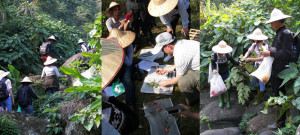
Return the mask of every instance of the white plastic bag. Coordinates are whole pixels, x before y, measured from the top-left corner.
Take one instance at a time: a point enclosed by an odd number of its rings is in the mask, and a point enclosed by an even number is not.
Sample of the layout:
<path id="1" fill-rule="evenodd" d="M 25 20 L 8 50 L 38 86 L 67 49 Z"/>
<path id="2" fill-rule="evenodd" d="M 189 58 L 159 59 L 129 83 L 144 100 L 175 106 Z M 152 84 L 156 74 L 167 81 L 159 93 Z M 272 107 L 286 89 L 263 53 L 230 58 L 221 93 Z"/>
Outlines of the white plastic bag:
<path id="1" fill-rule="evenodd" d="M 218 74 L 214 74 L 212 79 L 210 81 L 210 97 L 216 96 L 223 93 L 227 91 L 226 85 L 225 84 L 221 76 L 217 73 Z"/>
<path id="2" fill-rule="evenodd" d="M 274 60 L 274 58 L 272 57 L 265 57 L 262 62 L 260 66 L 259 66 L 257 70 L 256 70 L 249 75 L 251 75 L 259 79 L 262 83 L 266 84 L 268 81 L 271 75 L 272 65 L 272 64 Z"/>
<path id="3" fill-rule="evenodd" d="M 208 82 L 209 84 L 214 75 L 212 69 L 212 64 L 210 61 L 209 68 L 208 78 Z M 219 71 L 218 68 L 218 64 L 216 61 L 216 70 Z"/>

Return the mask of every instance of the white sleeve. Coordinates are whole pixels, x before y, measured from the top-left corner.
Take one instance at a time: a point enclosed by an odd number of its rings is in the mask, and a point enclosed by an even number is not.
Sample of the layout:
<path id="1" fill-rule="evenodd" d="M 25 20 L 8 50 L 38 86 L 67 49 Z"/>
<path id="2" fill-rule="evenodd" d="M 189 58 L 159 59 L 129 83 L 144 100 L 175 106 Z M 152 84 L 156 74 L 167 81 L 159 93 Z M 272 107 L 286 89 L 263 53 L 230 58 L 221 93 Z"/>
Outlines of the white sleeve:
<path id="1" fill-rule="evenodd" d="M 178 10 L 182 21 L 182 27 L 184 28 L 188 28 L 189 20 L 188 21 L 189 15 L 186 8 L 184 3 L 183 0 L 179 0 L 177 6 L 178 6 Z"/>
<path id="2" fill-rule="evenodd" d="M 7 79 L 5 82 L 6 85 L 8 90 L 11 89 L 12 89 L 12 87 L 10 79 Z"/>
<path id="3" fill-rule="evenodd" d="M 41 77 L 42 78 L 46 77 L 45 76 L 45 68 L 44 66 Z"/>
<path id="4" fill-rule="evenodd" d="M 58 77 L 61 77 L 61 75 L 58 70 L 57 67 L 54 66 L 55 75 Z"/>
<path id="5" fill-rule="evenodd" d="M 162 23 L 168 27 L 168 28 L 172 28 L 170 21 L 170 17 L 169 14 L 167 14 L 159 17 Z"/>

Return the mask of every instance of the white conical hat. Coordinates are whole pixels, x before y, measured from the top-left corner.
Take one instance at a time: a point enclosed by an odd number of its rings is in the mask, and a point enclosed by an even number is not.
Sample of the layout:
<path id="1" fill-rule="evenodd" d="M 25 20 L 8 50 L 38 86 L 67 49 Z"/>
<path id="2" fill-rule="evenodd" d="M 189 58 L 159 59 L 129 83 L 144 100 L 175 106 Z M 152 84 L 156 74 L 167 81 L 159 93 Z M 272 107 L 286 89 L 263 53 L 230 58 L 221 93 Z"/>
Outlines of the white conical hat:
<path id="1" fill-rule="evenodd" d="M 78 44 L 83 43 L 85 42 L 81 39 L 79 39 Z"/>
<path id="2" fill-rule="evenodd" d="M 222 40 L 222 41 L 219 42 L 217 46 L 216 44 L 212 49 L 214 52 L 221 53 L 230 53 L 232 51 L 232 47 L 228 45 L 227 44 L 226 42 Z"/>
<path id="3" fill-rule="evenodd" d="M 252 34 L 248 35 L 247 38 L 253 40 L 266 40 L 269 38 L 267 36 L 263 34 L 261 30 L 258 28 L 254 30 Z"/>
<path id="4" fill-rule="evenodd" d="M 19 82 L 25 82 L 32 83 L 32 82 L 29 77 L 26 76 L 22 81 Z"/>
<path id="5" fill-rule="evenodd" d="M 50 56 L 48 56 L 44 64 L 46 66 L 54 63 L 58 60 L 54 58 L 53 58 Z"/>
<path id="6" fill-rule="evenodd" d="M 54 35 L 53 35 L 49 37 L 45 40 L 55 40 L 56 41 L 57 40 Z"/>
<path id="7" fill-rule="evenodd" d="M 0 80 L 9 74 L 10 74 L 10 72 L 6 72 L 2 70 L 0 70 Z"/>
<path id="8" fill-rule="evenodd" d="M 280 10 L 276 8 L 274 8 L 274 9 L 271 13 L 271 18 L 265 23 L 267 24 L 280 20 L 292 17 L 293 16 L 282 14 L 284 13 Z"/>
<path id="9" fill-rule="evenodd" d="M 170 12 L 175 8 L 178 3 L 178 0 L 151 0 L 148 6 L 148 11 L 151 16 L 157 17 L 162 16 Z"/>

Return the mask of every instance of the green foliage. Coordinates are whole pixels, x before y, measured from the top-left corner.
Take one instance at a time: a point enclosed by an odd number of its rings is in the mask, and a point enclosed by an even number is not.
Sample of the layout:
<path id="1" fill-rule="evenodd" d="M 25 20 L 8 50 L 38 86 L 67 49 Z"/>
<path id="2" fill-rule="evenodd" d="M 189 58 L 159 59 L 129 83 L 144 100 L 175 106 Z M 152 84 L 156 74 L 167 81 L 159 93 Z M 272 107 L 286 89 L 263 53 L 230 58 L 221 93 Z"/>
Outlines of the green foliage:
<path id="1" fill-rule="evenodd" d="M 266 43 L 271 43 L 276 32 L 270 27 L 272 26 L 263 24 L 270 18 L 270 14 L 274 7 L 281 9 L 285 14 L 293 15 L 293 18 L 287 19 L 286 24 L 293 32 L 300 28 L 300 22 L 298 18 L 300 17 L 299 10 L 300 1 L 296 1 L 294 0 L 282 2 L 277 0 L 249 0 L 243 1 L 239 0 L 233 3 L 229 7 L 223 6 L 219 6 L 219 9 L 214 6 L 213 7 L 214 3 L 210 0 L 210 4 L 208 0 L 201 4 L 200 20 L 206 22 L 200 22 L 205 24 L 200 26 L 201 34 L 200 32 L 201 52 L 201 82 L 206 82 L 208 74 L 207 70 L 208 66 L 204 63 L 208 61 L 209 55 L 205 55 L 210 53 L 212 46 L 218 44 L 218 42 L 222 40 L 226 41 L 228 45 L 232 46 L 233 50 L 232 55 L 236 58 L 242 54 L 244 48 L 248 48 L 251 44 L 251 40 L 247 39 L 246 36 L 253 32 L 254 28 L 259 28 L 271 39 Z M 205 87 L 207 85 L 201 85 L 201 87 Z"/>
<path id="2" fill-rule="evenodd" d="M 48 108 L 43 111 L 47 116 L 48 120 L 51 123 L 47 125 L 47 127 L 46 131 L 49 135 L 62 133 L 63 131 L 63 130 L 62 126 L 60 122 L 61 116 L 62 115 L 57 112 L 60 110 L 60 107 L 56 107 L 52 108 Z"/>
<path id="3" fill-rule="evenodd" d="M 247 125 L 246 125 L 249 120 L 257 115 L 257 113 L 255 112 L 253 113 L 251 113 L 244 116 L 239 124 L 239 128 L 242 132 L 246 132 L 247 130 Z"/>
<path id="4" fill-rule="evenodd" d="M 236 88 L 236 89 L 238 92 L 238 103 L 242 104 L 244 105 L 246 100 L 248 100 L 250 91 L 250 87 L 246 84 L 250 84 L 249 72 L 248 72 L 244 66 L 239 66 L 241 67 L 236 67 L 232 68 L 230 76 L 225 80 L 227 89 L 229 89 Z M 254 66 L 252 65 L 246 65 L 249 66 Z"/>
<path id="5" fill-rule="evenodd" d="M 291 106 L 291 98 L 292 100 L 293 96 L 287 96 L 283 95 L 280 91 L 280 96 L 278 97 L 270 97 L 266 103 L 265 106 L 264 110 L 262 111 L 261 112 L 265 114 L 268 114 L 268 107 L 271 106 L 277 105 L 281 106 L 280 109 L 280 113 L 278 117 L 279 118 L 281 118 L 284 113 L 285 112 L 290 110 Z"/>
<path id="6" fill-rule="evenodd" d="M 205 116 L 203 117 L 201 117 L 200 121 L 207 123 L 208 129 L 211 130 L 210 122 L 209 121 L 209 117 Z"/>
<path id="7" fill-rule="evenodd" d="M 20 135 L 21 133 L 21 132 L 16 122 L 12 121 L 8 119 L 4 116 L 0 116 L 0 134 L 3 135 Z"/>
<path id="8" fill-rule="evenodd" d="M 97 19 L 94 24 L 95 28 L 95 29 L 91 31 L 95 31 L 95 33 L 94 33 L 89 36 L 93 39 L 89 43 L 97 49 L 97 50 L 94 54 L 88 53 L 82 53 L 83 56 L 88 57 L 92 57 L 88 64 L 92 67 L 91 68 L 96 70 L 91 70 L 92 74 L 93 74 L 91 78 L 86 78 L 82 76 L 79 72 L 79 71 L 74 68 L 67 68 L 61 67 L 62 72 L 63 71 L 67 74 L 72 75 L 76 78 L 78 78 L 83 85 L 84 86 L 76 86 L 65 89 L 65 92 L 69 92 L 74 93 L 80 92 L 84 95 L 90 95 L 91 97 L 92 103 L 83 109 L 69 117 L 72 121 L 76 121 L 77 125 L 78 123 L 82 124 L 87 131 L 91 131 L 93 127 L 95 128 L 99 128 L 101 120 L 101 116 L 102 112 L 101 111 L 102 107 L 101 86 L 102 79 L 99 73 L 101 72 L 101 46 L 100 41 L 102 30 L 101 22 L 102 20 L 102 15 L 101 13 L 97 14 L 99 15 Z"/>
<path id="9" fill-rule="evenodd" d="M 278 132 L 277 130 L 276 135 L 292 135 L 296 134 L 297 127 L 300 123 L 300 117 L 299 115 L 295 117 L 294 118 L 293 120 L 289 120 L 290 122 L 286 124 L 286 126 L 280 129 L 278 127 Z M 291 119 L 291 118 L 292 117 L 288 118 Z"/>
<path id="10" fill-rule="evenodd" d="M 5 1 L 0 4 L 1 12 L 5 19 L 2 19 L 0 25 L 0 35 L 1 39 L 0 46 L 0 65 L 6 65 L 11 64 L 17 69 L 21 71 L 26 74 L 31 73 L 36 73 L 40 72 L 43 66 L 41 61 L 41 57 L 39 53 L 39 47 L 46 38 L 53 35 L 57 38 L 59 42 L 55 44 L 56 48 L 60 54 L 64 57 L 69 57 L 74 55 L 79 48 L 77 44 L 76 44 L 80 34 L 74 27 L 67 26 L 64 22 L 60 21 L 55 21 L 47 15 L 41 14 L 36 14 L 35 9 L 35 3 L 33 2 L 21 1 L 17 2 L 13 1 Z M 63 61 L 59 61 L 60 65 Z"/>

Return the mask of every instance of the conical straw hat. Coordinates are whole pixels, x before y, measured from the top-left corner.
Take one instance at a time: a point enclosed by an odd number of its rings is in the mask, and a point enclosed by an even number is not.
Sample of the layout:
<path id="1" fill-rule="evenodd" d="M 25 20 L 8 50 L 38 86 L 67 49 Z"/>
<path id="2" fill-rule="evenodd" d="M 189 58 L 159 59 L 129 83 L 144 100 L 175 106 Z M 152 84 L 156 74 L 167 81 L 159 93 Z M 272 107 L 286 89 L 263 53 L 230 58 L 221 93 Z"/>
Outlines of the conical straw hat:
<path id="1" fill-rule="evenodd" d="M 258 28 L 254 30 L 252 34 L 248 35 L 247 38 L 253 40 L 266 40 L 269 38 L 267 36 L 263 34 L 261 30 Z"/>
<path id="2" fill-rule="evenodd" d="M 102 61 L 101 71 L 102 81 L 102 90 L 111 82 L 121 68 L 123 63 L 124 57 L 125 55 L 122 47 L 116 42 L 112 40 L 103 38 L 101 39 L 102 51 L 102 57 L 101 55 Z"/>
<path id="3" fill-rule="evenodd" d="M 219 42 L 217 46 L 216 44 L 212 49 L 214 52 L 221 53 L 230 53 L 232 51 L 232 47 L 228 45 L 227 44 L 226 42 L 222 40 L 222 41 Z"/>
<path id="4" fill-rule="evenodd" d="M 148 11 L 151 16 L 157 17 L 162 16 L 170 12 L 175 8 L 178 3 L 178 0 L 151 0 L 148 6 Z"/>
<path id="5" fill-rule="evenodd" d="M 112 11 L 110 9 L 116 6 L 120 6 L 120 10 L 122 13 L 125 9 L 125 5 L 124 4 L 120 4 L 116 2 L 111 2 L 108 8 L 106 9 L 105 14 L 106 16 L 111 17 L 112 15 Z"/>
<path id="6" fill-rule="evenodd" d="M 119 44 L 124 48 L 128 46 L 134 41 L 135 37 L 135 33 L 130 31 L 122 31 L 118 29 L 113 29 L 111 33 L 110 32 L 110 36 L 106 39 L 110 39 L 114 38 L 117 39 Z"/>
<path id="7" fill-rule="evenodd" d="M 81 39 L 79 39 L 78 44 L 83 43 L 85 42 Z"/>
<path id="8" fill-rule="evenodd" d="M 32 83 L 32 82 L 29 77 L 26 76 L 22 81 L 19 82 L 25 82 Z"/>
<path id="9" fill-rule="evenodd" d="M 271 18 L 265 23 L 267 24 L 280 20 L 292 17 L 293 16 L 282 14 L 284 13 L 280 10 L 276 8 L 274 8 L 274 9 L 271 13 Z"/>
<path id="10" fill-rule="evenodd" d="M 0 70 L 0 80 L 2 80 L 2 78 L 6 77 L 9 73 L 10 75 L 10 72 L 6 72 L 2 70 Z"/>
<path id="11" fill-rule="evenodd" d="M 50 56 L 49 55 L 44 63 L 45 66 L 55 63 L 57 60 L 58 59 L 53 58 Z"/>

